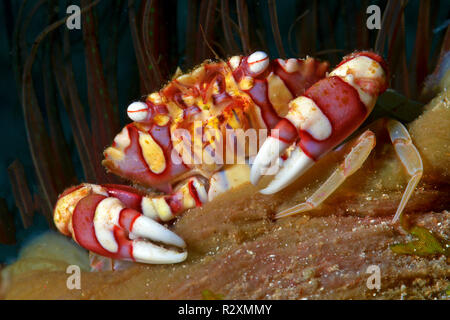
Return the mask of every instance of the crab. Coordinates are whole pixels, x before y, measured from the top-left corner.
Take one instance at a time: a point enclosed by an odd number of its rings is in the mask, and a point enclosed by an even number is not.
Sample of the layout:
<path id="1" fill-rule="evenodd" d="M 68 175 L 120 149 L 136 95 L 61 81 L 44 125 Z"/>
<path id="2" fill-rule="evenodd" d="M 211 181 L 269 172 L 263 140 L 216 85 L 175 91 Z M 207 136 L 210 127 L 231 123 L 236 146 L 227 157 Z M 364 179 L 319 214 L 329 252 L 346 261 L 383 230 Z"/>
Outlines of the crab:
<path id="1" fill-rule="evenodd" d="M 346 141 L 362 124 L 374 107 L 378 96 L 387 89 L 389 76 L 387 65 L 380 56 L 370 51 L 356 52 L 345 57 L 335 69 L 328 73 L 328 64 L 310 57 L 270 60 L 266 53 L 258 51 L 248 56 L 234 56 L 225 61 L 206 61 L 189 73 L 177 75 L 160 90 L 130 104 L 126 112 L 133 122 L 125 126 L 115 138 L 111 146 L 105 149 L 103 164 L 107 170 L 142 187 L 140 188 L 109 184 L 98 185 L 85 183 L 68 189 L 60 195 L 54 209 L 54 222 L 60 232 L 73 238 L 79 245 L 96 254 L 108 258 L 154 264 L 176 263 L 184 261 L 187 256 L 186 243 L 165 225 L 189 209 L 200 206 L 249 179 L 256 186 L 263 175 L 275 175 L 270 183 L 259 192 L 266 194 L 280 192 L 315 164 L 317 160 L 341 144 L 349 150 L 343 161 L 324 183 L 304 202 L 275 214 L 276 219 L 308 211 L 318 206 L 351 175 L 359 169 L 374 147 L 376 138 L 370 127 L 355 138 Z M 410 177 L 393 221 L 397 221 L 421 177 L 423 171 L 421 158 L 405 127 L 396 120 L 386 119 L 381 122 L 388 132 L 397 154 Z M 143 187 L 161 192 L 148 192 Z"/>

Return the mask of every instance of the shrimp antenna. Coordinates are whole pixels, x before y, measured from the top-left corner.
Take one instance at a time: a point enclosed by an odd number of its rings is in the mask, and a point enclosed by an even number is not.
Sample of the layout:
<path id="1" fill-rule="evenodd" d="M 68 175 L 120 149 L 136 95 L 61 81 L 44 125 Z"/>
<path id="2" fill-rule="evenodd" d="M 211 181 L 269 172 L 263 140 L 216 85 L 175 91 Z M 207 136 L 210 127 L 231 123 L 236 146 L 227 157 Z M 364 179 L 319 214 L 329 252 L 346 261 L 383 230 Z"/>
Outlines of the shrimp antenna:
<path id="1" fill-rule="evenodd" d="M 201 24 L 199 25 L 204 40 L 209 49 L 211 50 L 217 60 L 220 60 L 220 57 L 219 56 L 209 43 L 207 39 L 203 28 Z"/>

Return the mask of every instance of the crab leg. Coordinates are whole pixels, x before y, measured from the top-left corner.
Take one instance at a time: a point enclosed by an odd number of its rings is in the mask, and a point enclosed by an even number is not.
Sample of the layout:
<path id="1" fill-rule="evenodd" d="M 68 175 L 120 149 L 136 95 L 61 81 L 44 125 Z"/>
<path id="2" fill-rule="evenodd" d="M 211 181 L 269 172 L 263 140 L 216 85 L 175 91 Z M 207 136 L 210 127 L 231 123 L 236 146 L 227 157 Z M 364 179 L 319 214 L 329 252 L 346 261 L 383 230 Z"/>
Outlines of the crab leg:
<path id="1" fill-rule="evenodd" d="M 192 177 L 181 183 L 177 186 L 172 194 L 161 196 L 143 196 L 141 203 L 141 210 L 144 215 L 158 221 L 170 221 L 183 212 L 191 208 L 198 207 L 208 201 L 206 186 L 201 180 L 195 177 Z"/>
<path id="2" fill-rule="evenodd" d="M 101 186 L 107 190 L 109 196 L 112 196 L 121 200 L 127 208 L 131 208 L 141 212 L 148 217 L 159 222 L 164 221 L 170 221 L 183 212 L 193 207 L 200 206 L 207 201 L 207 192 L 205 184 L 198 177 L 192 177 L 178 184 L 178 185 L 170 195 L 145 195 L 139 192 L 135 189 L 129 186 L 105 184 Z"/>
<path id="3" fill-rule="evenodd" d="M 346 178 L 355 172 L 363 163 L 375 145 L 375 138 L 372 132 L 368 130 L 363 135 L 359 137 L 356 145 L 346 157 L 344 162 L 313 195 L 304 202 L 293 207 L 282 211 L 276 214 L 275 218 L 280 218 L 307 211 L 315 208 L 334 192 L 335 189 L 344 182 Z M 398 120 L 388 119 L 384 124 L 388 132 L 397 155 L 404 166 L 410 178 L 392 222 L 394 223 L 398 220 L 414 190 L 421 178 L 423 171 L 422 159 L 417 149 L 412 143 L 411 138 L 406 128 Z M 370 144 L 373 139 L 373 145 Z"/>
<path id="4" fill-rule="evenodd" d="M 416 148 L 412 143 L 411 138 L 406 128 L 397 120 L 389 119 L 386 124 L 386 126 L 397 155 L 404 166 L 410 178 L 392 222 L 397 222 L 399 218 L 414 190 L 421 178 L 423 171 L 423 166 L 420 154 Z"/>
<path id="5" fill-rule="evenodd" d="M 366 118 L 373 108 L 377 98 L 387 87 L 387 69 L 383 60 L 380 56 L 370 52 L 359 52 L 344 58 L 343 62 L 332 71 L 327 78 L 318 81 L 306 91 L 304 95 L 292 100 L 289 104 L 288 114 L 275 127 L 270 136 L 264 143 L 256 157 L 251 170 L 251 182 L 256 184 L 270 163 L 285 152 L 288 147 L 297 142 L 296 148 L 267 188 L 260 191 L 266 194 L 278 192 L 305 172 L 319 158 L 334 148 L 358 128 Z"/>
<path id="6" fill-rule="evenodd" d="M 339 166 L 324 183 L 320 186 L 318 190 L 304 202 L 276 214 L 275 218 L 278 219 L 314 209 L 330 196 L 347 178 L 359 169 L 367 158 L 375 145 L 375 136 L 372 131 L 367 130 L 351 144 L 354 145 L 349 153 L 345 157 L 344 161 Z"/>

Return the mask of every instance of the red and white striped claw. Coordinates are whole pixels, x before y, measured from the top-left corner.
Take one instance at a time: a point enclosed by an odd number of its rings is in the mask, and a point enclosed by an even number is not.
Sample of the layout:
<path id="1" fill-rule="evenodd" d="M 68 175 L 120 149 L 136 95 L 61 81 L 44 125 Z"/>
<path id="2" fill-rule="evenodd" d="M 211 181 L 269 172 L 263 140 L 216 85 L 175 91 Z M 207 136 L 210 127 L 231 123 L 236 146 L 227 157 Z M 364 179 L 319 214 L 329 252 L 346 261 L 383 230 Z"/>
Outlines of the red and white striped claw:
<path id="1" fill-rule="evenodd" d="M 187 256 L 187 252 L 183 250 L 186 246 L 185 242 L 177 235 L 160 224 L 133 208 L 126 207 L 138 205 L 137 200 L 143 196 L 121 189 L 115 189 L 110 185 L 103 186 L 84 184 L 77 187 L 69 189 L 60 196 L 56 205 L 54 215 L 55 224 L 60 232 L 73 237 L 76 242 L 86 249 L 102 256 L 120 260 L 128 260 L 145 263 L 157 264 L 176 263 L 184 261 Z"/>
<path id="2" fill-rule="evenodd" d="M 262 146 L 254 160 L 251 171 L 251 182 L 255 185 L 273 162 L 284 153 L 286 149 L 296 143 L 295 148 L 268 186 L 259 192 L 266 194 L 272 194 L 284 188 L 300 176 L 315 163 L 317 159 L 331 150 L 343 141 L 359 127 L 371 112 L 378 96 L 386 90 L 388 83 L 388 73 L 386 64 L 380 56 L 371 52 L 357 52 L 345 57 L 341 63 L 325 78 L 312 85 L 306 92 L 289 103 L 289 111 L 285 118 L 280 120 Z"/>

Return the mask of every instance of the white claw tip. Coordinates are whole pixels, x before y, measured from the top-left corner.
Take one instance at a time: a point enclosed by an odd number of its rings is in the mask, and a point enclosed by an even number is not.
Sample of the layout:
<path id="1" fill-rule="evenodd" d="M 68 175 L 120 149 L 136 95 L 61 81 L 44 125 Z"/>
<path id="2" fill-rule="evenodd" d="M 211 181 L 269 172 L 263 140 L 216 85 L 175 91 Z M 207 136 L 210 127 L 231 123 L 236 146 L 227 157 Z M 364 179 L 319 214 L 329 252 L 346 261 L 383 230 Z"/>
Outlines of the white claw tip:
<path id="1" fill-rule="evenodd" d="M 153 264 L 165 264 L 178 263 L 184 261 L 187 257 L 187 251 L 179 252 L 175 250 L 166 249 L 149 242 L 140 240 L 135 240 L 133 244 L 133 254 L 135 261 L 144 263 Z"/>
<path id="2" fill-rule="evenodd" d="M 268 55 L 264 52 L 260 51 L 256 51 L 248 57 L 247 61 L 249 69 L 253 74 L 258 74 L 262 72 L 268 67 L 269 63 L 269 59 Z"/>
<path id="3" fill-rule="evenodd" d="M 141 102 L 133 102 L 128 106 L 127 111 L 128 117 L 133 121 L 137 122 L 141 122 L 147 120 L 148 112 L 148 107 L 145 103 Z"/>
<path id="4" fill-rule="evenodd" d="M 300 147 L 296 147 L 289 157 L 284 163 L 280 171 L 276 174 L 274 178 L 265 189 L 260 190 L 260 193 L 265 194 L 272 194 L 277 192 L 281 190 L 290 184 L 299 177 L 314 164 L 314 160 L 310 158 L 302 151 Z"/>
<path id="5" fill-rule="evenodd" d="M 253 185 L 256 185 L 260 179 L 262 175 L 273 175 L 278 167 L 279 165 L 279 157 L 288 147 L 290 145 L 278 139 L 269 136 L 264 142 L 254 160 L 251 169 L 250 176 L 250 180 Z"/>

